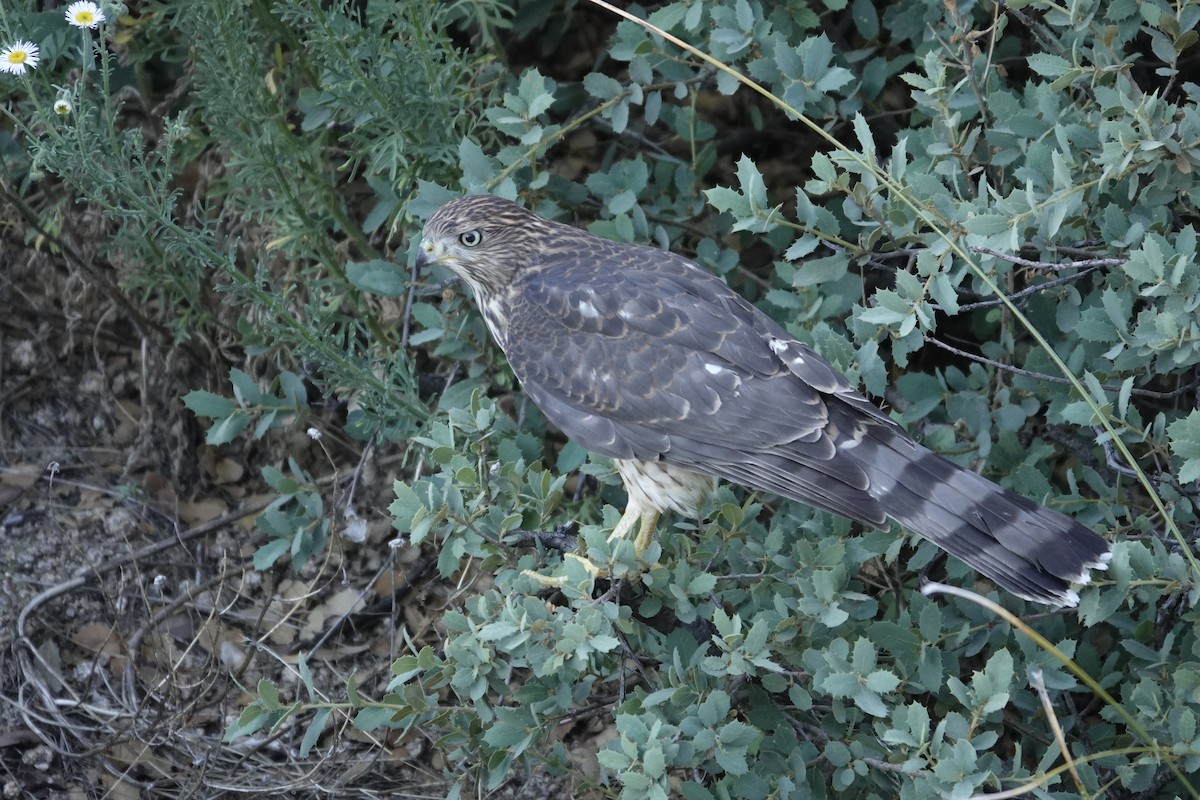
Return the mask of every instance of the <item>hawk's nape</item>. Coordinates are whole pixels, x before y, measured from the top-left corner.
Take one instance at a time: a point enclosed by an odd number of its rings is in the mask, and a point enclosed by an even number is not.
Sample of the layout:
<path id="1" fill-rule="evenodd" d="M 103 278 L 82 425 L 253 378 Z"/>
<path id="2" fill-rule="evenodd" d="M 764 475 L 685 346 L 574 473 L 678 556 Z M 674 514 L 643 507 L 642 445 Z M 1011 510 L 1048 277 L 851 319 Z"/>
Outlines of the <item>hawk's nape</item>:
<path id="1" fill-rule="evenodd" d="M 512 202 L 486 196 L 468 196 L 441 206 L 424 226 L 419 262 L 444 264 L 468 283 L 489 327 L 531 399 L 567 435 L 591 452 L 614 458 L 631 500 L 619 531 L 624 534 L 640 517 L 645 539 L 659 511 L 696 512 L 712 476 L 795 499 L 878 528 L 891 519 L 947 550 L 1015 595 L 1055 605 L 1073 605 L 1079 600 L 1071 585 L 1088 581 L 1088 570 L 1107 566 L 1110 544 L 1079 523 L 959 467 L 919 445 L 813 351 L 701 267 L 680 256 L 651 247 L 616 243 L 534 215 Z"/>

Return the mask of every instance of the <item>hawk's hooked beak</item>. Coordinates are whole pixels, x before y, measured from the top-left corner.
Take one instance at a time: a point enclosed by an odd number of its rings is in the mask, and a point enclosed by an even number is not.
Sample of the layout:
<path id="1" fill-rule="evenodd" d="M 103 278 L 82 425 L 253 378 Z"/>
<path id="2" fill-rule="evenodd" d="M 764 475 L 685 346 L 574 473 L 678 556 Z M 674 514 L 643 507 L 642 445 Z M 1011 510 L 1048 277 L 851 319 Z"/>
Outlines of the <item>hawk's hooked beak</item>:
<path id="1" fill-rule="evenodd" d="M 434 253 L 435 248 L 431 240 L 427 237 L 423 237 L 420 242 L 415 264 L 416 272 L 419 275 L 430 265 L 436 261 Z"/>

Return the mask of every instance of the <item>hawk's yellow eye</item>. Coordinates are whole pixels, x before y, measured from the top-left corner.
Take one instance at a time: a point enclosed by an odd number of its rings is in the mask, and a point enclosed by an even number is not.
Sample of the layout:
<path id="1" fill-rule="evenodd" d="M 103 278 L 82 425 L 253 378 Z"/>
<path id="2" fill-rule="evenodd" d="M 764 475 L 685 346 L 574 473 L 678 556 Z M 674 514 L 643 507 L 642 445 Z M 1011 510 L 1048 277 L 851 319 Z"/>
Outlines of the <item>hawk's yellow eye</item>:
<path id="1" fill-rule="evenodd" d="M 483 237 L 480 231 L 476 229 L 472 229 L 463 233 L 459 236 L 459 240 L 465 247 L 476 247 L 482 242 Z"/>

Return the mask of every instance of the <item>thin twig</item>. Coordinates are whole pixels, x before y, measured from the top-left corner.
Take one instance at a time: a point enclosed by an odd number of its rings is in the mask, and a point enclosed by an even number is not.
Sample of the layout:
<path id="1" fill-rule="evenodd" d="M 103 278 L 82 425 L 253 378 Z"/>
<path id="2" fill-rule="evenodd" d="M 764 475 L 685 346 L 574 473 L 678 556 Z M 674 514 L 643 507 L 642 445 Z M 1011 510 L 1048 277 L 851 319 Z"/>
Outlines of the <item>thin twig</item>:
<path id="1" fill-rule="evenodd" d="M 1043 283 L 1031 286 L 1007 296 L 1010 301 L 1015 302 L 1031 295 L 1039 293 L 1051 288 L 1076 281 L 1097 270 L 1099 266 L 1090 266 L 1077 273 L 1065 276 Z M 1002 305 L 1005 301 L 999 297 L 986 300 L 964 304 L 958 306 L 957 313 L 995 306 Z M 939 304 L 931 303 L 930 305 L 934 310 L 942 311 L 947 310 Z"/>
<path id="2" fill-rule="evenodd" d="M 974 253 L 989 255 L 1019 266 L 1035 269 L 1058 271 L 1073 268 L 1079 268 L 1119 266 L 1126 263 L 1127 259 L 1121 258 L 1093 258 L 1061 263 L 1038 261 L 1023 258 L 986 247 L 970 247 L 970 251 Z"/>
<path id="3" fill-rule="evenodd" d="M 1105 454 L 1107 466 L 1114 471 L 1119 474 L 1129 478 L 1136 478 L 1136 473 L 1130 468 L 1124 465 L 1121 460 L 1117 455 L 1113 447 L 1111 438 L 1106 436 L 1101 443 Z M 1094 429 L 1099 437 L 1104 431 L 1098 427 Z M 1151 479 L 1154 479 L 1151 474 Z"/>
<path id="4" fill-rule="evenodd" d="M 353 513 L 351 510 L 353 505 L 354 497 L 361 474 L 375 445 L 375 438 L 383 426 L 381 421 L 367 438 L 366 442 L 350 478 L 350 484 L 346 491 L 346 497 L 344 503 L 344 513 Z"/>
<path id="5" fill-rule="evenodd" d="M 954 347 L 931 336 L 925 335 L 923 341 L 941 348 L 956 355 L 1015 374 L 1041 381 L 1063 384 L 1071 383 L 1068 379 L 1052 375 L 1027 370 L 965 351 Z M 1183 390 L 1177 390 L 1167 393 L 1158 392 L 1143 389 L 1133 388 L 1130 394 L 1158 399 L 1171 398 Z M 1122 387 L 1111 385 L 1102 385 L 1104 391 L 1119 392 Z"/>

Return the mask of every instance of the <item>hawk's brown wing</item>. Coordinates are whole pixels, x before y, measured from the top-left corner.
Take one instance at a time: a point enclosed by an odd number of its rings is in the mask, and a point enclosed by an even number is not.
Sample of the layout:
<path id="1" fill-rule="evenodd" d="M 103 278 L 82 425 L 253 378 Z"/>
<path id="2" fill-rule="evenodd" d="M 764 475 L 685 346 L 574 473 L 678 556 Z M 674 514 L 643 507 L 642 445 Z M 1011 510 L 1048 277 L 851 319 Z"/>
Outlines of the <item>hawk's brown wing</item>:
<path id="1" fill-rule="evenodd" d="M 680 466 L 789 496 L 876 526 L 885 523 L 885 512 L 867 492 L 869 480 L 859 463 L 837 457 L 836 437 L 860 435 L 865 426 L 895 427 L 824 362 L 718 280 L 687 261 L 650 248 L 627 247 L 597 255 L 614 268 L 598 272 L 579 260 L 564 258 L 525 273 L 514 288 L 519 299 L 509 310 L 505 349 L 514 370 L 541 410 L 572 439 L 591 451 L 618 458 L 663 459 Z M 853 411 L 840 431 L 830 424 L 829 403 L 840 401 Z M 790 368 L 781 356 L 806 361 Z"/>

